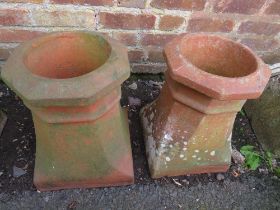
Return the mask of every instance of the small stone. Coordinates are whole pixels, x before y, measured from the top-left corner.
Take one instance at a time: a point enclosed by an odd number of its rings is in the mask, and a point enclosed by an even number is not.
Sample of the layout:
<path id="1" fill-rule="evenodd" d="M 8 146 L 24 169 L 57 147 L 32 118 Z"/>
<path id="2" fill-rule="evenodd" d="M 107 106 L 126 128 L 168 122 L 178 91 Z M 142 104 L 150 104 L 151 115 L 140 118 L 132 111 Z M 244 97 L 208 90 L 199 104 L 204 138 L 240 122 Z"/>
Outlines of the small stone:
<path id="1" fill-rule="evenodd" d="M 3 172 L 0 172 L 0 176 L 4 175 L 3 174 Z"/>
<path id="2" fill-rule="evenodd" d="M 276 176 L 272 176 L 272 179 L 276 180 L 280 179 Z"/>
<path id="3" fill-rule="evenodd" d="M 217 180 L 220 181 L 224 180 L 225 178 L 223 174 L 218 173 L 216 176 Z"/>
<path id="4" fill-rule="evenodd" d="M 7 116 L 0 110 L 0 137 L 1 135 L 3 130 L 6 124 L 7 120 Z"/>
<path id="5" fill-rule="evenodd" d="M 133 90 L 136 90 L 138 87 L 136 83 L 134 82 L 127 87 Z"/>
<path id="6" fill-rule="evenodd" d="M 185 179 L 184 179 L 181 181 L 187 185 L 189 185 L 189 181 Z"/>
<path id="7" fill-rule="evenodd" d="M 233 148 L 232 153 L 231 155 L 234 162 L 234 163 L 239 164 L 244 164 L 245 158 L 238 150 L 234 149 Z"/>
<path id="8" fill-rule="evenodd" d="M 260 173 L 266 174 L 270 173 L 268 171 L 268 169 L 264 168 L 260 168 L 258 169 Z"/>
<path id="9" fill-rule="evenodd" d="M 25 173 L 27 172 L 22 169 L 15 166 L 13 166 L 13 176 L 15 177 L 19 177 L 25 174 L 27 174 Z"/>
<path id="10" fill-rule="evenodd" d="M 140 106 L 141 104 L 141 100 L 138 98 L 132 97 L 128 97 L 128 102 L 130 106 Z"/>
<path id="11" fill-rule="evenodd" d="M 213 151 L 209 154 L 212 156 L 215 156 L 215 151 Z"/>
<path id="12" fill-rule="evenodd" d="M 272 159 L 272 167 L 275 167 L 273 168 L 277 167 L 278 163 L 277 165 L 277 160 L 276 159 Z"/>
<path id="13" fill-rule="evenodd" d="M 147 82 L 150 84 L 150 85 L 162 87 L 162 84 L 163 86 L 164 82 L 153 81 L 151 80 Z"/>
<path id="14" fill-rule="evenodd" d="M 45 202 L 48 202 L 49 200 L 49 196 L 45 196 L 47 197 L 44 197 Z"/>

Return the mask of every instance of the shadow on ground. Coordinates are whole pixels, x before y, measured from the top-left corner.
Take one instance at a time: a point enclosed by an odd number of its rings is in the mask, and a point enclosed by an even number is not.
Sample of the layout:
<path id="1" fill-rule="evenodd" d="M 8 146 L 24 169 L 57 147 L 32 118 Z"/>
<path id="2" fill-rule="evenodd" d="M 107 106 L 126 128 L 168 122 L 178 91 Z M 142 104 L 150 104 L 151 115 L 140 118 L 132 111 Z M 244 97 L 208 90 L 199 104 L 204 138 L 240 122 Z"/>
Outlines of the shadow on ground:
<path id="1" fill-rule="evenodd" d="M 141 107 L 155 99 L 159 94 L 162 83 L 162 76 L 144 76 L 138 77 L 134 75 L 123 84 L 123 96 L 121 102 L 128 110 L 134 162 L 135 184 L 130 186 L 123 187 L 67 190 L 41 193 L 36 191 L 32 183 L 35 151 L 35 137 L 33 124 L 29 110 L 25 107 L 20 99 L 2 83 L 0 83 L 0 108 L 8 115 L 8 121 L 0 140 L 0 209 L 258 209 L 280 209 L 280 180 L 268 172 L 265 166 L 260 166 L 263 170 L 251 172 L 246 170 L 241 166 L 233 163 L 229 171 L 222 174 L 205 174 L 152 180 L 149 175 L 139 116 L 139 111 Z M 243 145 L 249 144 L 254 145 L 261 151 L 261 149 L 245 115 L 238 114 L 234 128 L 232 142 L 234 147 L 238 149 Z"/>

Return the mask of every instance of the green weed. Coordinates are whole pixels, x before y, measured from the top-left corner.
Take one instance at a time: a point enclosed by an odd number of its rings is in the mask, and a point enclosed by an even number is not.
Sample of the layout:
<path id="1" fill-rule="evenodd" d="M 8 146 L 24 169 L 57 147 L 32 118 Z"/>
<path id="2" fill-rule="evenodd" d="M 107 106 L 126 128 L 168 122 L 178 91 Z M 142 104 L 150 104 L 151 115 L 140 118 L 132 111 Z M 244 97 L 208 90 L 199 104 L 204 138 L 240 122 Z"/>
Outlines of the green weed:
<path id="1" fill-rule="evenodd" d="M 247 146 L 243 146 L 240 151 L 245 157 L 245 163 L 247 167 L 251 170 L 256 170 L 259 166 L 261 163 L 261 157 L 259 153 L 255 151 L 255 147 L 250 145 L 245 145 Z"/>
<path id="2" fill-rule="evenodd" d="M 244 110 L 242 109 L 239 111 L 242 116 L 245 117 L 246 115 Z"/>
<path id="3" fill-rule="evenodd" d="M 246 145 L 242 147 L 241 147 L 240 151 L 245 157 L 245 164 L 249 170 L 256 170 L 260 165 L 263 161 L 265 162 L 268 167 L 269 171 L 273 172 L 276 176 L 280 177 L 280 167 L 274 167 L 273 164 L 273 160 L 274 156 L 271 152 L 267 151 L 263 155 L 257 151 L 256 151 L 254 146 L 250 145 Z"/>

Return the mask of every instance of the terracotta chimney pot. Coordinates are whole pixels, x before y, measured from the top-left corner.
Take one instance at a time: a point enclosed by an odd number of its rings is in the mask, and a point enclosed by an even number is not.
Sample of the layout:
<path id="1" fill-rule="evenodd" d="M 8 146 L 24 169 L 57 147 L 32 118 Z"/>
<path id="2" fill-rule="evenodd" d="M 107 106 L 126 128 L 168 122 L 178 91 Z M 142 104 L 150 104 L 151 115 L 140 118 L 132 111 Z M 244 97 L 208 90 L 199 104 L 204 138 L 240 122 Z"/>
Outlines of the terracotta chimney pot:
<path id="1" fill-rule="evenodd" d="M 142 109 L 141 113 L 144 132 L 147 156 L 152 177 L 173 176 L 198 173 L 223 172 L 229 168 L 231 160 L 231 134 L 236 114 L 242 107 L 246 100 L 259 97 L 263 91 L 271 74 L 267 65 L 248 48 L 238 43 L 219 36 L 203 34 L 179 36 L 166 45 L 164 51 L 168 67 L 166 74 L 166 82 L 158 99 Z"/>
<path id="2" fill-rule="evenodd" d="M 126 48 L 114 40 L 106 38 L 99 34 L 86 32 L 61 32 L 47 35 L 28 41 L 17 48 L 7 62 L 2 72 L 2 77 L 6 84 L 20 96 L 26 106 L 31 110 L 34 122 L 36 134 L 36 153 L 34 177 L 34 183 L 39 191 L 72 188 L 110 186 L 128 184 L 133 183 L 134 177 L 129 133 L 126 112 L 120 107 L 121 83 L 129 77 L 130 71 Z"/>

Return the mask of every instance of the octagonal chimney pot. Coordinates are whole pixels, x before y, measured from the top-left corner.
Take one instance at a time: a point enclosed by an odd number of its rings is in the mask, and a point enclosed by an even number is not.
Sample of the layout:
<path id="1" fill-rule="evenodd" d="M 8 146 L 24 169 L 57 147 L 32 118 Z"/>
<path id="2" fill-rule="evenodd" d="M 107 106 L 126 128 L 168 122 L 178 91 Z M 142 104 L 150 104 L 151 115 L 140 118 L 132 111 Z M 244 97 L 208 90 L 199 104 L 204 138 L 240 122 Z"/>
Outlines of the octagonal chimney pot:
<path id="1" fill-rule="evenodd" d="M 24 103 L 32 112 L 36 135 L 36 153 L 34 175 L 34 184 L 40 191 L 70 188 L 113 186 L 133 183 L 134 177 L 133 173 L 131 149 L 126 112 L 120 107 L 121 83 L 130 76 L 130 70 L 126 48 L 116 41 L 96 33 L 82 32 L 59 32 L 40 37 L 27 42 L 18 47 L 6 63 L 2 72 L 2 78 L 7 85 L 20 96 Z"/>
<path id="2" fill-rule="evenodd" d="M 231 135 L 236 113 L 240 111 L 246 99 L 253 99 L 259 97 L 263 91 L 271 74 L 268 66 L 247 47 L 225 38 L 219 36 L 203 34 L 180 35 L 165 46 L 164 52 L 168 66 L 166 74 L 166 82 L 158 99 L 141 110 L 141 115 L 144 132 L 146 151 L 150 170 L 152 177 L 156 178 L 164 176 L 174 176 L 188 174 L 219 172 L 225 172 L 229 167 L 231 160 Z"/>

